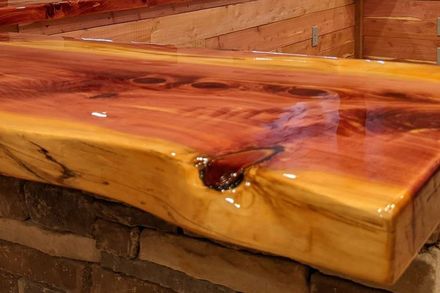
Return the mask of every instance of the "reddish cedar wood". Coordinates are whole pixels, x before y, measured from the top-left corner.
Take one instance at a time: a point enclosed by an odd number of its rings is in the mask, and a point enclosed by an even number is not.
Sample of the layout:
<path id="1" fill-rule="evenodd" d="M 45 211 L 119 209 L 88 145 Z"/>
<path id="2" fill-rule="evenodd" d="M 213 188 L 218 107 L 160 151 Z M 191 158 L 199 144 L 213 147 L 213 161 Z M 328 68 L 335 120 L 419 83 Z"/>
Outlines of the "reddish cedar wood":
<path id="1" fill-rule="evenodd" d="M 181 4 L 194 2 L 194 0 L 89 0 L 67 1 L 50 1 L 46 0 L 38 1 L 19 1 L 7 1 L 4 3 L 0 2 L 0 25 L 6 25 L 22 23 L 26 23 L 45 20 L 58 19 L 65 17 L 77 16 L 87 14 L 140 8 L 149 7 L 155 7 L 160 5 L 173 4 Z"/>
<path id="2" fill-rule="evenodd" d="M 287 257 L 354 278 L 383 284 L 394 282 L 405 269 L 439 221 L 440 101 L 440 67 L 359 60 L 342 60 L 273 54 L 181 49 L 167 47 L 89 42 L 58 38 L 30 37 L 10 34 L 0 37 L 0 172 L 6 175 L 89 191 L 132 205 L 205 236 Z"/>

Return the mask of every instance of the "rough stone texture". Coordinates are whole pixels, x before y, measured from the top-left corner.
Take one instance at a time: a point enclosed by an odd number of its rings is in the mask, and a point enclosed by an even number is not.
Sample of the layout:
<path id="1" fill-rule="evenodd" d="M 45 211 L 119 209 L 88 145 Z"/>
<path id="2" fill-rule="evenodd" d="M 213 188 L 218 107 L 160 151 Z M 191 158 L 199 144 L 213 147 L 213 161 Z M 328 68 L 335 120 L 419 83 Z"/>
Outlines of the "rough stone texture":
<path id="1" fill-rule="evenodd" d="M 123 293 L 128 292 L 147 293 L 170 293 L 174 291 L 161 287 L 155 284 L 150 283 L 125 276 L 120 275 L 96 266 L 94 266 L 92 270 L 92 281 L 93 285 L 90 293 L 103 293 L 118 292 Z"/>
<path id="2" fill-rule="evenodd" d="M 271 256 L 276 256 L 273 254 L 256 250 L 251 248 L 247 248 L 245 247 L 232 244 L 222 241 L 207 238 L 198 234 L 185 229 L 182 229 L 183 234 L 189 237 L 194 238 L 201 240 L 212 242 L 224 247 L 236 250 L 249 252 L 255 254 Z"/>
<path id="3" fill-rule="evenodd" d="M 4 219 L 0 218 L 0 239 L 33 248 L 50 255 L 55 256 L 91 262 L 100 262 L 100 253 L 96 247 L 96 240 L 78 235 L 55 232 L 41 228 L 31 223 L 9 219 Z"/>
<path id="4" fill-rule="evenodd" d="M 130 228 L 120 224 L 109 222 L 102 220 L 98 220 L 94 226 L 94 235 L 96 239 L 97 243 L 97 247 L 102 250 L 116 255 L 125 257 L 132 258 L 136 257 L 138 253 L 139 243 L 139 235 L 140 233 L 139 228 Z"/>
<path id="5" fill-rule="evenodd" d="M 436 245 L 422 251 L 412 263 L 407 270 L 394 286 L 388 288 L 390 291 L 398 293 L 433 293 L 440 292 L 440 249 Z"/>
<path id="6" fill-rule="evenodd" d="M 61 290 L 49 288 L 43 284 L 37 283 L 23 278 L 18 281 L 18 292 L 21 293 L 61 293 L 66 292 Z"/>
<path id="7" fill-rule="evenodd" d="M 42 184 L 26 182 L 24 186 L 25 199 L 32 221 L 48 228 L 56 230 L 70 232 L 82 235 L 91 235 L 92 231 L 92 226 L 96 218 L 92 199 L 83 195 L 81 192 L 65 189 L 58 187 Z"/>
<path id="8" fill-rule="evenodd" d="M 136 208 L 130 207 L 119 203 L 101 200 L 96 200 L 94 204 L 98 216 L 106 220 L 123 224 L 132 227 L 139 226 L 158 230 L 166 232 L 171 232 L 173 233 L 177 231 L 177 227 L 162 220 L 146 212 L 140 210 Z"/>
<path id="9" fill-rule="evenodd" d="M 14 276 L 10 274 L 4 272 L 0 272 L 0 292 L 3 293 L 18 293 L 17 277 Z"/>
<path id="10" fill-rule="evenodd" d="M 176 292 L 186 292 L 184 293 L 192 292 L 229 293 L 236 292 L 223 286 L 213 284 L 203 280 L 198 280 L 191 277 L 182 272 L 176 271 L 166 267 L 153 263 L 147 261 L 129 260 L 104 253 L 102 257 L 102 266 L 112 270 L 118 272 L 160 285 L 163 287 L 169 288 Z"/>
<path id="11" fill-rule="evenodd" d="M 0 217 L 13 218 L 11 219 L 26 220 L 29 216 L 26 207 L 24 203 L 24 195 L 22 191 L 22 181 L 16 179 L 0 176 Z"/>
<path id="12" fill-rule="evenodd" d="M 145 229 L 141 235 L 139 259 L 149 261 L 186 273 L 194 278 L 207 280 L 213 283 L 220 284 L 238 291 L 247 292 L 308 292 L 308 269 L 304 266 L 291 261 L 273 257 L 265 257 L 222 247 L 211 243 L 186 237 L 161 233 Z"/>
<path id="13" fill-rule="evenodd" d="M 53 257 L 30 248 L 4 241 L 0 241 L 0 269 L 11 274 L 27 278 L 37 282 L 50 284 L 59 289 L 70 290 L 70 292 L 82 292 L 85 286 L 84 281 L 86 279 L 85 274 L 88 268 L 83 264 L 60 258 Z"/>
<path id="14" fill-rule="evenodd" d="M 324 275 L 318 272 L 314 272 L 311 277 L 311 293 L 386 293 L 387 291 L 371 288 L 345 280 L 334 277 Z"/>
<path id="15" fill-rule="evenodd" d="M 18 293 L 101 292 L 210 292 L 229 293 L 237 291 L 248 292 L 312 292 L 316 293 L 341 292 L 375 293 L 380 292 L 411 293 L 440 293 L 440 226 L 434 233 L 423 250 L 398 282 L 384 291 L 368 287 L 345 280 L 315 272 L 310 276 L 307 267 L 288 260 L 247 251 L 240 247 L 205 239 L 201 236 L 179 228 L 140 210 L 85 193 L 37 183 L 27 182 L 0 176 L 0 246 L 0 292 Z M 141 241 L 139 227 L 148 227 L 142 233 Z M 84 261 L 78 262 L 66 258 Z"/>

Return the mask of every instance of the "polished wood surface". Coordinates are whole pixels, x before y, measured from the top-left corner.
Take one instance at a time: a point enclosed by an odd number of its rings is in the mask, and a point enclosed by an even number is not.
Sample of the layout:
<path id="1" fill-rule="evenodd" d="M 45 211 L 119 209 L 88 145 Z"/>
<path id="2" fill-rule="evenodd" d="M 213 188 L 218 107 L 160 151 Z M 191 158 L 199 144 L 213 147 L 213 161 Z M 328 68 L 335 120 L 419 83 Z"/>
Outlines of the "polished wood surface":
<path id="1" fill-rule="evenodd" d="M 85 0 L 69 1 L 31 0 L 32 1 L 21 0 L 13 1 L 0 1 L 0 25 L 20 24 L 46 20 L 50 20 L 101 12 L 105 12 L 158 6 L 168 4 L 177 4 L 194 2 L 196 0 Z"/>
<path id="2" fill-rule="evenodd" d="M 391 283 L 397 279 L 439 222 L 440 194 L 439 188 L 440 138 L 440 68 L 434 66 L 304 57 L 278 54 L 179 49 L 155 46 L 137 46 L 56 38 L 28 37 L 10 34 L 0 37 L 0 172 L 6 175 L 81 189 L 130 204 L 205 236 L 287 257 L 349 277 L 377 283 Z"/>

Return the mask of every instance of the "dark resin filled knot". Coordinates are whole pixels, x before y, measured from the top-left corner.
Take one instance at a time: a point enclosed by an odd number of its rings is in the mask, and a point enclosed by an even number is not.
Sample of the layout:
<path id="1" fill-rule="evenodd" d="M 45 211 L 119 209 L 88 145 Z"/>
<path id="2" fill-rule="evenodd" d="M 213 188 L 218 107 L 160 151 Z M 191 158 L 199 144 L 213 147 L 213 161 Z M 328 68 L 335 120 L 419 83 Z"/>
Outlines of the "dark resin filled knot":
<path id="1" fill-rule="evenodd" d="M 275 155 L 283 150 L 283 147 L 278 147 L 254 149 L 228 154 L 213 158 L 202 156 L 197 157 L 195 164 L 199 171 L 200 178 L 207 187 L 218 191 L 222 191 L 232 189 L 238 186 L 242 182 L 243 182 L 246 169 L 254 165 L 270 159 Z"/>

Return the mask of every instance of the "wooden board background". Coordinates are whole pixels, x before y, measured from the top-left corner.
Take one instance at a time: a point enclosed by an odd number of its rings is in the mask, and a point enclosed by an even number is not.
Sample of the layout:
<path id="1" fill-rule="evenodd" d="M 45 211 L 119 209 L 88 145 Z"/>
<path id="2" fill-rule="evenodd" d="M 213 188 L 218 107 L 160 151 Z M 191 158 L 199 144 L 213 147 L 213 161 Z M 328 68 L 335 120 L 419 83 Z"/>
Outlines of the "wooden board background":
<path id="1" fill-rule="evenodd" d="M 386 1 L 378 0 L 364 0 L 363 19 L 363 47 L 364 57 L 376 59 L 393 59 L 405 61 L 411 61 L 431 63 L 436 63 L 437 57 L 437 47 L 440 47 L 440 37 L 437 36 L 437 18 L 440 17 L 440 0 L 390 0 Z"/>
<path id="2" fill-rule="evenodd" d="M 353 57 L 355 52 L 355 0 L 281 0 L 277 1 L 267 0 L 215 0 L 213 1 L 195 1 L 191 4 L 179 5 L 170 5 L 159 7 L 97 14 L 29 24 L 22 24 L 13 28 L 18 32 L 66 36 L 78 38 L 90 38 L 107 39 L 119 42 L 149 42 L 159 44 L 169 44 L 186 47 L 200 47 L 230 49 L 275 51 L 279 52 L 348 57 Z M 321 41 L 318 47 L 311 47 L 311 32 L 314 25 L 319 26 Z"/>

